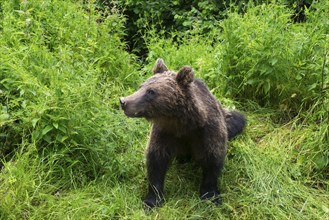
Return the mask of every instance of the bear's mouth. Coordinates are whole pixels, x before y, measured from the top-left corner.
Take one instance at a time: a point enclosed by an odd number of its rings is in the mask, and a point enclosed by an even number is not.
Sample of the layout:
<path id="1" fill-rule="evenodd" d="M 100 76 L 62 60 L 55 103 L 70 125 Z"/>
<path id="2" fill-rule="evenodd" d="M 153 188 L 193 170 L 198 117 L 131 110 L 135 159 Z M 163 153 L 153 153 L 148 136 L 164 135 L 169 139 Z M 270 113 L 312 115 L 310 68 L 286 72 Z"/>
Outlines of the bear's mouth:
<path id="1" fill-rule="evenodd" d="M 125 115 L 129 117 L 134 118 L 143 117 L 144 116 L 142 112 L 141 111 L 137 112 L 134 112 L 124 111 Z"/>

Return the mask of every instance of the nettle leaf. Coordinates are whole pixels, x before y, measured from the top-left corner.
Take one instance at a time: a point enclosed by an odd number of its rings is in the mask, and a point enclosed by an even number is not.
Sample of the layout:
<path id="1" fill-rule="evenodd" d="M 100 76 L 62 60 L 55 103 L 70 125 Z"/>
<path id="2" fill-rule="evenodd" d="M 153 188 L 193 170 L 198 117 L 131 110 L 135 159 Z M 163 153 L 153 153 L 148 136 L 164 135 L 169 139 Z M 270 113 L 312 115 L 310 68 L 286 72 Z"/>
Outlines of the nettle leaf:
<path id="1" fill-rule="evenodd" d="M 329 166 L 329 160 L 327 155 L 323 154 L 317 154 L 314 159 L 315 164 L 317 169 L 321 170 L 322 169 L 326 167 L 328 164 Z"/>
<path id="2" fill-rule="evenodd" d="M 50 135 L 45 135 L 44 137 L 43 135 L 43 140 L 44 140 L 50 144 L 52 142 L 51 137 Z"/>
<path id="3" fill-rule="evenodd" d="M 33 129 L 34 128 L 35 128 L 37 123 L 39 120 L 39 118 L 36 118 L 32 119 L 31 123 L 32 122 Z"/>
<path id="4" fill-rule="evenodd" d="M 274 58 L 270 60 L 272 66 L 274 66 L 278 61 L 278 59 L 276 58 Z"/>
<path id="5" fill-rule="evenodd" d="M 248 85 L 253 85 L 254 84 L 256 80 L 254 79 L 250 79 L 245 83 Z"/>
<path id="6" fill-rule="evenodd" d="M 5 113 L 4 113 L 0 115 L 0 126 L 3 126 L 10 117 L 9 114 Z"/>
<path id="7" fill-rule="evenodd" d="M 47 133 L 53 129 L 53 127 L 49 125 L 47 125 L 42 131 L 42 135 L 46 135 Z"/>
<path id="8" fill-rule="evenodd" d="M 57 129 L 58 129 L 64 133 L 67 133 L 67 128 L 65 126 L 59 125 Z"/>
<path id="9" fill-rule="evenodd" d="M 317 83 L 314 83 L 312 84 L 308 87 L 309 92 L 310 91 L 311 91 L 315 89 L 318 85 Z"/>
<path id="10" fill-rule="evenodd" d="M 53 125 L 57 130 L 58 128 L 59 127 L 57 122 L 54 122 Z"/>
<path id="11" fill-rule="evenodd" d="M 295 78 L 296 80 L 300 81 L 302 79 L 302 75 L 298 74 L 297 74 Z"/>
<path id="12" fill-rule="evenodd" d="M 266 81 L 264 84 L 263 89 L 264 87 L 264 92 L 265 94 L 269 93 L 271 86 L 270 82 Z"/>
<path id="13" fill-rule="evenodd" d="M 61 142 L 64 142 L 67 138 L 68 140 L 68 136 L 64 136 L 61 138 Z"/>
<path id="14" fill-rule="evenodd" d="M 68 140 L 68 136 L 63 136 L 59 134 L 56 136 L 56 141 L 61 142 L 59 143 L 63 143 L 67 138 Z"/>

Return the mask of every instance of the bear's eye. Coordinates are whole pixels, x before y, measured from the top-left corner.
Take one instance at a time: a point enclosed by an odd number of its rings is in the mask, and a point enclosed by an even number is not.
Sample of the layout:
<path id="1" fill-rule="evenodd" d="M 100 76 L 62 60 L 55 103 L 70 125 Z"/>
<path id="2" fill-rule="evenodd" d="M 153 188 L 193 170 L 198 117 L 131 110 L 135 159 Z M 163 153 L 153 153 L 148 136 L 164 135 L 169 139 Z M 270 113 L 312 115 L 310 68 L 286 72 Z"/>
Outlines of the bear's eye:
<path id="1" fill-rule="evenodd" d="M 153 96 L 154 94 L 155 96 L 155 91 L 151 89 L 149 89 L 146 91 L 147 95 Z"/>

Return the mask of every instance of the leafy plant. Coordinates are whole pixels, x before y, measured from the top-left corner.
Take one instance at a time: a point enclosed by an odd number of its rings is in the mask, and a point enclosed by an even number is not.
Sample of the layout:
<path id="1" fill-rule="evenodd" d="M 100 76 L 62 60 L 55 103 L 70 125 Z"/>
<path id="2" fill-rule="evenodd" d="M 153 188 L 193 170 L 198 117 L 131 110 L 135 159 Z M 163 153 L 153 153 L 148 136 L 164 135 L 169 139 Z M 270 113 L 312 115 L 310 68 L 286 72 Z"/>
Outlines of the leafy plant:
<path id="1" fill-rule="evenodd" d="M 293 24 L 289 21 L 291 12 L 280 6 L 270 5 L 260 5 L 249 10 L 243 16 L 233 12 L 229 16 L 222 24 L 223 29 L 222 42 L 219 52 L 223 69 L 221 72 L 225 74 L 226 84 L 226 91 L 234 97 L 241 99 L 251 99 L 256 101 L 263 106 L 270 106 L 284 110 L 296 114 L 302 109 L 308 109 L 320 96 L 321 74 L 323 55 L 327 42 L 323 29 L 317 29 L 319 23 L 297 24 Z M 313 28 L 312 32 L 310 29 L 311 25 Z"/>
<path id="2" fill-rule="evenodd" d="M 3 15 L 2 29 L 0 35 L 0 60 L 1 64 L 0 73 L 2 110 L 1 115 L 1 158 L 9 159 L 20 147 L 22 143 L 35 145 L 38 152 L 43 155 L 59 152 L 63 156 L 59 159 L 57 171 L 68 178 L 77 179 L 77 183 L 84 181 L 76 173 L 81 173 L 83 177 L 94 178 L 102 174 L 109 163 L 115 166 L 115 159 L 114 154 L 116 146 L 110 144 L 112 140 L 116 138 L 115 127 L 121 125 L 116 120 L 117 98 L 119 94 L 114 91 L 122 91 L 122 87 L 129 79 L 124 82 L 118 81 L 117 77 L 126 77 L 132 70 L 133 65 L 129 65 L 130 57 L 124 50 L 124 46 L 120 40 L 123 35 L 122 28 L 122 20 L 119 15 L 110 13 L 105 17 L 101 15 L 94 9 L 92 4 L 80 5 L 73 2 L 53 1 L 26 1 L 15 4 L 10 1 L 2 3 Z"/>

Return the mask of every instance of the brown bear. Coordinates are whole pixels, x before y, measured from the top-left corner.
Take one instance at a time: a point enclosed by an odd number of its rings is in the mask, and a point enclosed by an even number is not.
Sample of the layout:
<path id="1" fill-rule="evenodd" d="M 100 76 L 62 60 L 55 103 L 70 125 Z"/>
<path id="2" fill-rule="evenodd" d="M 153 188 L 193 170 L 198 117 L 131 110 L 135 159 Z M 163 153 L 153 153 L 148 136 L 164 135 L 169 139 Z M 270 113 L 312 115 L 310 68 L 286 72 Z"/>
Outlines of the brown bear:
<path id="1" fill-rule="evenodd" d="M 154 75 L 145 81 L 135 93 L 126 97 L 120 98 L 120 103 L 125 114 L 129 117 L 143 117 L 153 123 L 147 153 L 148 193 L 144 201 L 147 206 L 151 208 L 162 204 L 163 200 L 163 192 L 165 175 L 171 161 L 174 157 L 187 155 L 192 157 L 202 168 L 202 180 L 200 188 L 200 193 L 201 199 L 209 199 L 216 204 L 220 204 L 221 202 L 217 185 L 217 179 L 223 167 L 227 149 L 227 141 L 242 131 L 245 126 L 245 117 L 239 112 L 223 109 L 220 104 L 202 81 L 194 78 L 194 72 L 191 67 L 185 66 L 176 73 L 168 70 L 162 59 L 158 59 L 153 69 Z"/>

